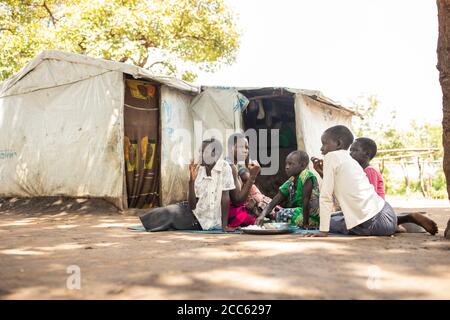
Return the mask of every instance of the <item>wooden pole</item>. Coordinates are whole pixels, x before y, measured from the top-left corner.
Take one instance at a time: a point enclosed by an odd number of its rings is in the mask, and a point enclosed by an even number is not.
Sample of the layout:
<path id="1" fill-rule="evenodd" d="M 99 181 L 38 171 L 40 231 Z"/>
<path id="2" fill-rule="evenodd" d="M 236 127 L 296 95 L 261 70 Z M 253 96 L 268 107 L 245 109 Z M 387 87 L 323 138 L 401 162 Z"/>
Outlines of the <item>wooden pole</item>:
<path id="1" fill-rule="evenodd" d="M 421 189 L 421 192 L 425 199 L 426 197 L 427 199 L 426 191 L 425 193 L 424 179 L 423 164 L 421 161 L 421 160 L 420 156 L 417 157 L 417 161 L 419 172 L 419 181 Z"/>
<path id="2" fill-rule="evenodd" d="M 405 184 L 406 194 L 408 198 L 410 195 L 410 181 L 408 173 L 406 164 L 405 163 L 403 158 L 401 160 L 400 158 L 400 163 L 404 176 Z"/>

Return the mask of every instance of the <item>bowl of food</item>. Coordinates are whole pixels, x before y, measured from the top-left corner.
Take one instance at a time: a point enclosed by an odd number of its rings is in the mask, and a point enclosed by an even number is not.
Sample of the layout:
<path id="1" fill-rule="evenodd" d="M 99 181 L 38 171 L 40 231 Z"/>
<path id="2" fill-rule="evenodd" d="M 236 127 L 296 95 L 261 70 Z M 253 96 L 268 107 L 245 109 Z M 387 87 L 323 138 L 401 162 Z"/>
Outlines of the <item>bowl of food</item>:
<path id="1" fill-rule="evenodd" d="M 263 225 L 267 228 L 266 229 L 285 230 L 289 229 L 289 223 L 281 223 L 272 222 L 268 223 L 266 223 Z"/>
<path id="2" fill-rule="evenodd" d="M 293 229 L 289 228 L 289 223 L 265 223 L 263 226 L 253 225 L 248 226 L 241 229 L 244 233 L 251 234 L 272 235 L 276 234 L 280 234 L 291 233 Z"/>

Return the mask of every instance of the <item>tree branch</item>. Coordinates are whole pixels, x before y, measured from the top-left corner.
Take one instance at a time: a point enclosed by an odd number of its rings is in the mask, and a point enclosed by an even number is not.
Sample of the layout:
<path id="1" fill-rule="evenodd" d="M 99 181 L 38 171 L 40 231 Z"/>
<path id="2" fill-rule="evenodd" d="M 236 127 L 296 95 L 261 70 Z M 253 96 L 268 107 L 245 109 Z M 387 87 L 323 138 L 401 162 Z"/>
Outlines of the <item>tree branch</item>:
<path id="1" fill-rule="evenodd" d="M 150 69 L 155 65 L 159 64 L 163 64 L 166 62 L 164 61 L 158 61 L 153 63 L 147 68 Z"/>
<path id="2" fill-rule="evenodd" d="M 141 59 L 140 60 L 138 66 L 140 67 L 144 67 L 148 60 L 148 54 L 146 55 Z"/>
<path id="3" fill-rule="evenodd" d="M 48 13 L 51 19 L 53 26 L 56 26 L 56 20 L 57 20 L 52 13 L 47 5 L 45 1 L 44 1 L 42 5 Z"/>
<path id="4" fill-rule="evenodd" d="M 0 32 L 3 31 L 8 31 L 14 34 L 14 31 L 10 28 L 0 28 Z"/>
<path id="5" fill-rule="evenodd" d="M 81 49 L 82 53 L 85 53 L 86 51 L 86 47 L 82 44 L 84 43 L 84 39 L 79 42 L 78 43 L 79 48 Z"/>

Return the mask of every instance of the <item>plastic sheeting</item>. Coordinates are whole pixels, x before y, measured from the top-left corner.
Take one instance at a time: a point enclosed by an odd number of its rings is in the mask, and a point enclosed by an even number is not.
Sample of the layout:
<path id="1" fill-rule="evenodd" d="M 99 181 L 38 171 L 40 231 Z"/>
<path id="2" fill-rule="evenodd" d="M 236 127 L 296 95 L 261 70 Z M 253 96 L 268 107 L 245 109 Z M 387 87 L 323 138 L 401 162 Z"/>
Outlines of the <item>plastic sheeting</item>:
<path id="1" fill-rule="evenodd" d="M 184 81 L 171 77 L 155 75 L 147 70 L 133 65 L 95 58 L 84 55 L 54 50 L 45 50 L 38 55 L 19 72 L 0 84 L 0 97 L 29 92 L 70 83 L 88 78 L 92 76 L 111 71 L 116 71 L 131 75 L 135 78 L 147 78 L 177 89 L 194 93 L 198 92 L 198 88 Z M 35 69 L 42 72 L 31 74 L 29 73 Z M 16 85 L 20 80 L 20 86 Z"/>
<path id="2" fill-rule="evenodd" d="M 193 155 L 193 122 L 189 106 L 193 97 L 178 90 L 165 86 L 161 86 L 161 110 L 160 114 L 161 120 L 161 162 L 160 199 L 161 205 L 166 205 L 187 199 L 187 191 L 189 175 L 188 168 L 188 164 Z"/>
<path id="3" fill-rule="evenodd" d="M 0 98 L 0 182 L 0 195 L 5 196 L 31 197 L 64 195 L 74 197 L 100 197 L 122 199 L 123 189 L 123 95 L 123 76 L 122 72 L 109 71 L 69 84 Z M 43 77 L 56 77 L 67 72 L 66 65 L 51 65 L 51 72 L 42 72 L 49 64 L 42 64 L 40 68 L 30 71 L 26 76 L 36 82 Z M 15 86 L 17 90 L 22 89 L 20 81 Z M 23 82 L 29 87 L 32 82 Z"/>
<path id="4" fill-rule="evenodd" d="M 247 98 L 241 94 L 234 88 L 227 89 L 217 88 L 207 88 L 192 101 L 191 106 L 194 123 L 194 144 L 195 148 L 199 148 L 202 140 L 213 137 L 220 141 L 224 147 L 224 152 L 226 152 L 227 138 L 234 132 L 243 130 L 242 123 L 242 112 L 247 106 L 249 102 Z"/>
<path id="5" fill-rule="evenodd" d="M 335 108 L 319 102 L 303 94 L 297 94 L 295 101 L 296 131 L 298 148 L 306 151 L 310 157 L 315 156 L 321 157 L 321 135 L 329 127 L 340 124 L 350 127 L 351 123 L 352 113 L 348 112 L 343 112 Z"/>

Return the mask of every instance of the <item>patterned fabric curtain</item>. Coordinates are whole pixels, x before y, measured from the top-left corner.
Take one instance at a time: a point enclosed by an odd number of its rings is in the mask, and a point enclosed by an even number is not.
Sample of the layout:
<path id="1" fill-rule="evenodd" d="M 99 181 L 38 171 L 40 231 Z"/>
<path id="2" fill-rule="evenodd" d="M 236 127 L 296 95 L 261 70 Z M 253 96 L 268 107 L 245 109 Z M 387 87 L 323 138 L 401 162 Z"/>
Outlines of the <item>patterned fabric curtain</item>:
<path id="1" fill-rule="evenodd" d="M 149 82 L 145 81 L 126 79 L 125 85 L 124 127 L 125 131 L 124 143 L 126 179 L 128 202 L 128 207 L 133 208 L 143 208 L 157 206 L 159 205 L 159 109 L 159 95 L 158 88 Z"/>

